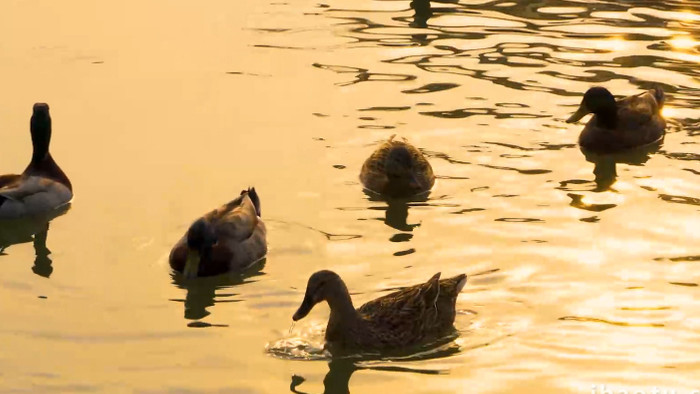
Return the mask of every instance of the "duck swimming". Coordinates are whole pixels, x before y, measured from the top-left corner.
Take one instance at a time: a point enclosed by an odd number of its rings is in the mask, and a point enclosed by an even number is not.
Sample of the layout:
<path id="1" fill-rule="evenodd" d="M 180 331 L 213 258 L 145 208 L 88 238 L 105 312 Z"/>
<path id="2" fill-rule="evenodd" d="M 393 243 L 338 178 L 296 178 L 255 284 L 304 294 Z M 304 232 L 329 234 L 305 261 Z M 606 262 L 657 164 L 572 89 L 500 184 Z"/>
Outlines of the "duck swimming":
<path id="1" fill-rule="evenodd" d="M 183 273 L 186 278 L 216 275 L 232 271 L 243 271 L 264 257 L 267 251 L 266 234 L 266 227 L 260 216 L 260 201 L 254 187 L 247 190 L 243 190 L 238 198 L 206 214 L 194 222 L 189 228 L 187 232 L 177 243 L 171 251 L 169 259 L 170 266 L 175 270 Z"/>
<path id="2" fill-rule="evenodd" d="M 405 288 L 368 302 L 355 310 L 347 288 L 340 276 L 331 271 L 323 270 L 315 273 L 309 278 L 303 302 L 293 316 L 293 320 L 297 321 L 305 317 L 317 303 L 324 301 L 328 302 L 331 312 L 325 335 L 326 345 L 330 350 L 337 349 L 370 350 L 390 350 L 417 344 L 426 340 L 438 338 L 452 327 L 456 315 L 455 305 L 457 297 L 467 281 L 467 276 L 463 274 L 447 279 L 440 280 L 440 273 L 436 274 L 425 283 Z"/>
<path id="3" fill-rule="evenodd" d="M 33 107 L 33 112 L 30 122 L 30 129 L 33 147 L 33 154 L 29 164 L 21 175 L 12 174 L 0 175 L 0 219 L 15 219 L 48 213 L 69 203 L 73 196 L 72 186 L 70 181 L 54 160 L 49 152 L 52 129 L 48 103 L 36 103 Z"/>
<path id="4" fill-rule="evenodd" d="M 434 184 L 435 178 L 431 165 L 420 151 L 405 140 L 401 141 L 394 140 L 395 135 L 392 135 L 389 140 L 382 144 L 363 164 L 360 175 L 360 179 L 365 188 L 376 193 L 395 198 L 408 197 L 429 191 Z"/>
<path id="5" fill-rule="evenodd" d="M 660 87 L 656 87 L 643 93 L 616 101 L 613 95 L 606 89 L 602 87 L 593 87 L 586 92 L 578 110 L 566 122 L 571 123 L 578 121 L 588 113 L 595 114 L 588 122 L 579 137 L 579 144 L 582 148 L 593 152 L 610 153 L 660 142 L 665 134 L 665 121 L 660 113 L 664 103 L 664 94 Z"/>

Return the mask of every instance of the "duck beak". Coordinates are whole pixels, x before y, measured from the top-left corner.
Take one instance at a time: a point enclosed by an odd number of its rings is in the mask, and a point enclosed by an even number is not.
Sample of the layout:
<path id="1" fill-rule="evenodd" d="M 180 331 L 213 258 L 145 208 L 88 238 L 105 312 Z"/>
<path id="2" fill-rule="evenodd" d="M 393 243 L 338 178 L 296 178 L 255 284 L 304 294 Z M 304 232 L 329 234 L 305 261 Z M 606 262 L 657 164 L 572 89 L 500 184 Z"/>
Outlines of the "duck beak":
<path id="1" fill-rule="evenodd" d="M 201 259 L 199 252 L 193 250 L 189 250 L 183 272 L 184 277 L 188 279 L 196 278 L 198 274 L 199 267 Z"/>
<path id="2" fill-rule="evenodd" d="M 293 321 L 297 321 L 307 316 L 308 314 L 312 309 L 314 305 L 314 304 L 310 296 L 305 296 L 305 297 L 302 303 L 298 309 L 294 314 L 293 317 Z"/>
<path id="3" fill-rule="evenodd" d="M 587 108 L 587 106 L 586 105 L 582 103 L 577 111 L 565 121 L 568 123 L 573 123 L 578 121 L 586 115 L 592 112 Z"/>

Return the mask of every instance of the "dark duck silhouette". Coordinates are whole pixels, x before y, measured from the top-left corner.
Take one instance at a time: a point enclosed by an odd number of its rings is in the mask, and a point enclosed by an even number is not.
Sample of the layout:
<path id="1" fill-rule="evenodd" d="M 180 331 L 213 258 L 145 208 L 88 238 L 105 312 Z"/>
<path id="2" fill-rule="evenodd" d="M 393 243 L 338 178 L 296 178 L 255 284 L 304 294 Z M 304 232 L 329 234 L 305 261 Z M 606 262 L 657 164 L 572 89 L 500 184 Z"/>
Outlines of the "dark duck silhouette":
<path id="1" fill-rule="evenodd" d="M 187 278 L 216 275 L 228 272 L 239 272 L 245 270 L 264 257 L 267 253 L 266 228 L 261 218 L 260 201 L 254 187 L 241 192 L 240 196 L 232 201 L 206 214 L 194 222 L 189 228 L 187 232 L 176 244 L 171 251 L 169 259 L 170 265 L 174 270 L 181 272 Z"/>
<path id="2" fill-rule="evenodd" d="M 72 186 L 70 181 L 54 160 L 49 152 L 52 129 L 48 103 L 36 103 L 33 107 L 33 112 L 30 122 L 30 128 L 33 147 L 33 154 L 29 164 L 21 175 L 12 174 L 0 175 L 0 219 L 15 219 L 46 214 L 69 203 L 73 196 Z"/>
<path id="3" fill-rule="evenodd" d="M 613 153 L 660 142 L 664 137 L 666 123 L 661 113 L 664 102 L 664 94 L 659 86 L 637 95 L 624 98 L 616 101 L 613 95 L 606 89 L 602 87 L 593 87 L 586 92 L 578 110 L 566 121 L 572 124 L 591 112 L 595 115 L 588 122 L 579 136 L 579 144 L 583 150 L 601 153 Z"/>
<path id="4" fill-rule="evenodd" d="M 435 178 L 431 165 L 420 151 L 405 140 L 401 141 L 395 140 L 393 134 L 389 140 L 382 144 L 363 164 L 360 175 L 360 179 L 365 188 L 373 192 L 389 197 L 396 198 L 409 197 L 429 191 L 434 184 Z"/>
<path id="5" fill-rule="evenodd" d="M 440 280 L 440 272 L 424 283 L 405 288 L 368 302 L 355 310 L 346 286 L 341 277 L 331 271 L 323 270 L 315 273 L 309 278 L 303 302 L 293 316 L 293 320 L 297 321 L 305 317 L 318 302 L 326 301 L 331 309 L 330 316 L 325 335 L 326 346 L 332 353 L 337 350 L 395 350 L 404 347 L 418 344 L 431 339 L 437 339 L 453 327 L 456 312 L 455 305 L 457 297 L 467 281 L 467 276 L 463 274 L 447 279 Z"/>

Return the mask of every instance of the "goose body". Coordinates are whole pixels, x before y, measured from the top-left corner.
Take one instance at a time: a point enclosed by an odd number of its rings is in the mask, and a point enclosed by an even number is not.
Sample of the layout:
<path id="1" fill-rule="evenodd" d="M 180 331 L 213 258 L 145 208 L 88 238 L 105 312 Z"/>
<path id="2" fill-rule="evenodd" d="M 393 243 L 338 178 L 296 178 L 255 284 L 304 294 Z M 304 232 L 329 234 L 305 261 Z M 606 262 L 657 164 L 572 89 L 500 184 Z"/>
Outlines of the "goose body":
<path id="1" fill-rule="evenodd" d="M 589 113 L 595 114 L 588 122 L 579 136 L 579 144 L 581 148 L 593 152 L 612 153 L 660 142 L 664 137 L 666 123 L 661 113 L 664 102 L 664 92 L 658 87 L 644 92 L 640 94 L 616 100 L 607 89 L 600 87 L 593 87 L 586 92 L 578 110 L 566 121 L 570 123 L 576 122 Z"/>
<path id="2" fill-rule="evenodd" d="M 175 270 L 182 273 L 187 277 L 207 276 L 216 275 L 232 271 L 243 271 L 264 257 L 267 253 L 266 232 L 265 225 L 260 216 L 260 202 L 254 187 L 241 192 L 240 196 L 228 203 L 204 215 L 192 224 L 185 235 L 178 241 L 171 251 L 169 259 L 170 266 Z"/>
<path id="3" fill-rule="evenodd" d="M 392 137 L 376 149 L 364 163 L 361 170 L 360 179 L 365 188 L 376 193 L 395 198 L 408 197 L 429 191 L 434 184 L 435 178 L 432 168 L 422 152 L 405 140 L 401 141 L 397 140 Z"/>
<path id="4" fill-rule="evenodd" d="M 38 103 L 33 106 L 33 113 L 30 124 L 33 147 L 33 155 L 30 163 L 21 175 L 11 174 L 0 176 L 0 219 L 14 219 L 44 214 L 48 213 L 69 203 L 73 196 L 72 186 L 68 178 L 56 163 L 49 152 L 51 133 L 51 121 L 48 104 Z"/>
<path id="5" fill-rule="evenodd" d="M 340 277 L 332 271 L 318 271 L 310 277 L 303 302 L 292 318 L 296 321 L 305 317 L 316 304 L 322 301 L 328 301 L 331 311 L 325 335 L 326 345 L 331 349 L 384 350 L 395 350 L 407 346 L 415 345 L 427 340 L 438 338 L 452 328 L 456 313 L 455 304 L 458 295 L 466 283 L 467 277 L 463 274 L 451 278 L 440 280 L 440 272 L 433 276 L 427 282 L 402 289 L 371 301 L 355 309 L 346 286 Z"/>

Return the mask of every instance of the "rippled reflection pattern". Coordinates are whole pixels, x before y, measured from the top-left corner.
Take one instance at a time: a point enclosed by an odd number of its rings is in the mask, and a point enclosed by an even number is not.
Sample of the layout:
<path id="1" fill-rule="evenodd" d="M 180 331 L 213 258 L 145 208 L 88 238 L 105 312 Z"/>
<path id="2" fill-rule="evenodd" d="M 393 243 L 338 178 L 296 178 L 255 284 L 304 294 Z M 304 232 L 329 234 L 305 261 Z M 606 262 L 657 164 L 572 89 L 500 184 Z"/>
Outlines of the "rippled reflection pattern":
<path id="1" fill-rule="evenodd" d="M 48 214 L 29 218 L 0 221 L 0 256 L 8 253 L 6 250 L 13 245 L 17 245 L 31 242 L 33 246 L 35 255 L 34 264 L 31 269 L 35 274 L 45 278 L 49 278 L 53 272 L 52 259 L 49 257 L 51 253 L 47 246 L 48 231 L 50 222 L 54 219 L 65 214 L 70 208 L 70 204 Z"/>
<path id="2" fill-rule="evenodd" d="M 60 2 L 0 2 L 0 87 L 0 172 L 27 164 L 26 107 L 39 100 L 50 102 L 57 123 L 51 152 L 75 184 L 76 201 L 69 214 L 24 231 L 0 229 L 0 392 L 95 392 L 386 393 L 590 393 L 593 386 L 650 393 L 655 386 L 687 393 L 700 388 L 700 306 L 697 301 L 700 284 L 700 2 L 676 0 L 567 1 L 563 0 L 319 0 L 172 2 Z M 331 268 L 344 278 L 357 305 L 442 272 L 444 277 L 465 273 L 470 277 L 456 304 L 455 337 L 428 355 L 421 349 L 406 357 L 375 356 L 361 359 L 329 359 L 322 342 L 329 309 L 321 304 L 290 330 L 291 318 L 302 299 L 310 273 Z M 202 211 L 227 199 L 249 184 L 261 194 L 270 250 L 265 264 L 249 274 L 186 281 L 170 273 L 166 258 L 171 246 Z M 603 85 L 621 98 L 659 84 L 666 93 L 667 135 L 660 145 L 614 155 L 594 155 L 580 151 L 576 140 L 585 123 L 565 124 L 591 85 Z M 431 194 L 412 200 L 388 200 L 365 194 L 358 178 L 363 161 L 392 134 L 407 138 L 429 158 L 437 179 Z"/>

